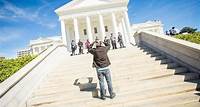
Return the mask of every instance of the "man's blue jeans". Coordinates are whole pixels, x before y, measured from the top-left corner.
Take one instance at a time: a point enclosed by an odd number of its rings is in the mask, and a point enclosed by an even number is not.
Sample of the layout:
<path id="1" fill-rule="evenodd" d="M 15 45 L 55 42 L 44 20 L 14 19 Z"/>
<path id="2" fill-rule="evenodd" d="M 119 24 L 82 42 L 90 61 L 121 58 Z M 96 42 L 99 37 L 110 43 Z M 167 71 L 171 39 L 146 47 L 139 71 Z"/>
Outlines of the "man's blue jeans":
<path id="1" fill-rule="evenodd" d="M 109 92 L 110 96 L 113 94 L 113 90 L 111 78 L 110 72 L 109 68 L 104 68 L 106 69 L 102 68 L 98 69 L 97 67 L 96 71 L 97 70 L 98 79 L 99 79 L 100 90 L 101 96 L 105 96 L 106 92 L 105 94 L 106 90 L 105 92 L 104 78 L 104 76 L 107 82 Z"/>

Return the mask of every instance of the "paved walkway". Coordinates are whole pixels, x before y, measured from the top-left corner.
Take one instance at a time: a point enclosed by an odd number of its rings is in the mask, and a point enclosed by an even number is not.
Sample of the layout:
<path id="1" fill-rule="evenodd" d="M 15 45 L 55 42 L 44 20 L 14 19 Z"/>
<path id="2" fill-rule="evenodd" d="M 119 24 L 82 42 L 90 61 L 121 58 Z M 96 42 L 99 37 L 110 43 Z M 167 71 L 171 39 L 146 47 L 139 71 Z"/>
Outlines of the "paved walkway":
<path id="1" fill-rule="evenodd" d="M 92 56 L 88 54 L 87 55 L 75 56 L 71 57 L 66 54 L 59 54 L 59 58 L 60 60 L 56 62 L 59 66 L 52 68 L 49 74 L 44 78 L 42 83 L 39 86 L 32 94 L 30 98 L 28 99 L 27 104 L 28 107 L 112 107 L 110 106 L 117 107 L 200 107 L 199 99 L 200 99 L 198 90 L 196 92 L 197 85 L 200 81 L 198 75 L 194 73 L 189 73 L 186 68 L 182 67 L 168 59 L 156 53 L 145 48 L 141 49 L 137 47 L 132 47 L 130 48 L 114 50 L 109 51 L 109 56 L 112 64 L 110 68 L 111 68 L 114 90 L 117 94 L 116 98 L 112 100 L 108 98 L 104 101 L 97 98 L 92 98 L 96 90 L 80 91 L 79 86 L 73 85 L 76 79 L 81 78 L 80 83 L 88 83 L 84 78 L 93 77 L 93 83 L 87 85 L 93 86 L 98 85 L 97 88 L 99 87 L 96 75 L 95 69 L 92 68 Z M 63 48 L 58 48 L 58 52 L 64 53 Z M 183 81 L 188 80 L 188 83 Z"/>

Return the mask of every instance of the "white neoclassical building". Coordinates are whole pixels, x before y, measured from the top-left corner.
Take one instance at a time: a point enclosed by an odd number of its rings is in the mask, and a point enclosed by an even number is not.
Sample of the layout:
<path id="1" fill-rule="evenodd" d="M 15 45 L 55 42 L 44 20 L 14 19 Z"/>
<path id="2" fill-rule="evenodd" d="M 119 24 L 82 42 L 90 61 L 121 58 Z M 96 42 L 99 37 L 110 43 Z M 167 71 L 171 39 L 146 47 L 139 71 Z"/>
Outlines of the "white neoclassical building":
<path id="1" fill-rule="evenodd" d="M 34 40 L 30 40 L 29 49 L 30 47 L 29 51 L 30 49 L 33 55 L 38 55 L 39 54 L 50 47 L 54 45 L 62 43 L 61 37 L 59 36 L 54 36 L 50 37 L 46 37 L 44 38 L 40 37 L 40 38 Z M 22 52 L 24 52 L 23 50 Z"/>
<path id="2" fill-rule="evenodd" d="M 90 42 L 94 41 L 97 36 L 100 40 L 103 40 L 105 36 L 110 37 L 111 32 L 112 33 L 117 37 L 117 33 L 120 32 L 122 33 L 124 39 L 123 39 L 126 44 L 133 43 L 135 43 L 134 39 L 132 35 L 130 23 L 128 13 L 127 14 L 128 8 L 127 8 L 129 1 L 130 0 L 72 0 L 72 1 L 57 9 L 55 11 L 59 17 L 60 23 L 61 21 L 61 26 L 62 38 L 63 44 L 67 45 L 67 46 L 70 51 L 70 46 L 71 40 L 75 40 L 77 42 L 80 40 L 84 42 L 85 42 L 88 38 Z"/>
<path id="3" fill-rule="evenodd" d="M 163 25 L 161 21 L 157 20 L 152 20 L 154 21 L 149 21 L 142 23 L 134 24 L 133 23 L 131 27 L 133 32 L 133 33 L 143 31 L 149 31 L 154 32 L 160 34 L 164 34 L 163 29 Z"/>
<path id="4" fill-rule="evenodd" d="M 24 49 L 18 50 L 17 53 L 17 57 L 21 57 L 27 55 L 38 55 L 50 47 L 58 44 L 62 44 L 61 36 L 53 36 L 49 37 L 45 37 L 45 38 L 40 37 L 34 40 L 30 40 L 29 46 Z"/>

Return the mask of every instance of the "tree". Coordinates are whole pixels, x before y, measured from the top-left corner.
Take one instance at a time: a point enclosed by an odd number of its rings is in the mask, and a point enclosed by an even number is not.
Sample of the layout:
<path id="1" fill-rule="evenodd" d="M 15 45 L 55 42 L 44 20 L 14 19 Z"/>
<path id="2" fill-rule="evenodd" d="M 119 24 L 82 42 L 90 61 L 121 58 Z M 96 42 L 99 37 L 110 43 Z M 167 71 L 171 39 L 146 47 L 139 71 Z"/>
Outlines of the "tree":
<path id="1" fill-rule="evenodd" d="M 184 33 L 194 33 L 198 30 L 190 27 L 185 27 L 183 28 L 182 28 L 180 32 L 181 34 Z"/>

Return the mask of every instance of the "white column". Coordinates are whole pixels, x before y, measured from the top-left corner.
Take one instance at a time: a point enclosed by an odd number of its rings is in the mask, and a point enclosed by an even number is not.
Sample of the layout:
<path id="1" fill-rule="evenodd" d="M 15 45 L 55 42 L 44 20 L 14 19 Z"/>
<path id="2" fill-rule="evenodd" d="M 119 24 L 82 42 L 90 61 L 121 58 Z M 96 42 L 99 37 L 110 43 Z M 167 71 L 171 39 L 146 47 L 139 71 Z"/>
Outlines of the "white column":
<path id="1" fill-rule="evenodd" d="M 112 19 L 112 23 L 113 33 L 116 38 L 118 34 L 117 26 L 116 17 L 114 13 L 114 12 L 111 13 Z"/>
<path id="2" fill-rule="evenodd" d="M 126 44 L 127 46 L 130 42 L 129 39 L 130 41 L 129 36 L 127 33 L 126 26 L 125 25 L 124 18 L 121 19 L 122 23 L 122 26 L 124 34 L 125 40 L 126 40 Z"/>
<path id="3" fill-rule="evenodd" d="M 121 21 L 119 24 L 120 31 L 122 35 L 123 41 L 124 44 L 127 45 L 127 41 L 126 40 L 124 31 L 123 26 Z"/>
<path id="4" fill-rule="evenodd" d="M 67 43 L 67 47 L 68 51 L 71 51 L 71 41 L 69 31 L 70 33 L 69 26 L 66 26 L 66 35 Z"/>
<path id="5" fill-rule="evenodd" d="M 105 34 L 105 29 L 103 17 L 100 13 L 99 15 L 99 19 L 100 31 L 100 37 L 103 37 L 99 39 L 103 40 L 104 39 L 106 35 Z"/>
<path id="6" fill-rule="evenodd" d="M 132 34 L 130 23 L 127 11 L 124 11 L 124 17 L 126 29 L 129 37 L 130 42 L 135 45 L 136 44 L 134 38 Z"/>
<path id="7" fill-rule="evenodd" d="M 74 18 L 73 20 L 74 26 L 75 40 L 76 43 L 78 43 L 79 39 L 80 39 L 78 26 L 78 22 L 77 18 Z"/>
<path id="8" fill-rule="evenodd" d="M 90 42 L 93 42 L 92 31 L 91 30 L 91 26 L 90 17 L 88 16 L 86 16 L 86 20 L 87 32 L 88 38 Z"/>
<path id="9" fill-rule="evenodd" d="M 66 35 L 67 37 L 66 33 L 66 29 L 64 20 L 61 20 L 61 29 L 62 37 L 62 41 L 64 45 L 67 45 L 67 40 Z"/>

